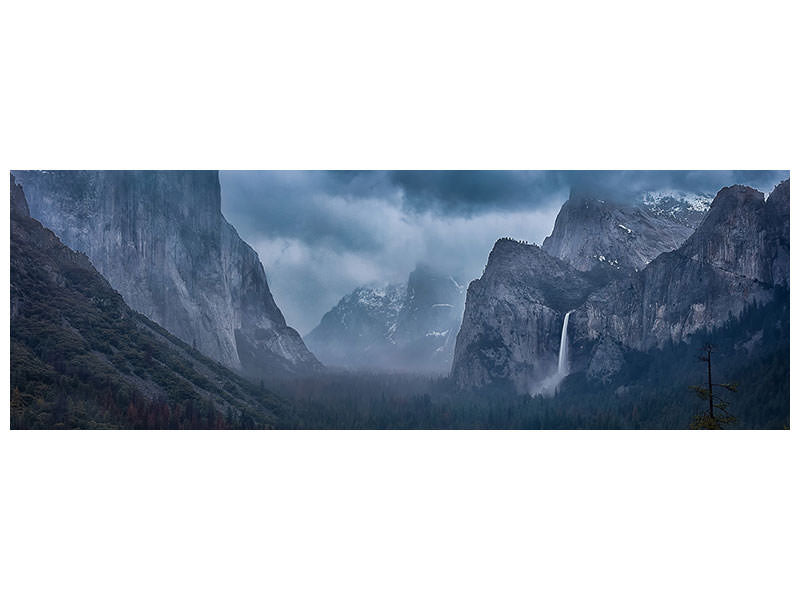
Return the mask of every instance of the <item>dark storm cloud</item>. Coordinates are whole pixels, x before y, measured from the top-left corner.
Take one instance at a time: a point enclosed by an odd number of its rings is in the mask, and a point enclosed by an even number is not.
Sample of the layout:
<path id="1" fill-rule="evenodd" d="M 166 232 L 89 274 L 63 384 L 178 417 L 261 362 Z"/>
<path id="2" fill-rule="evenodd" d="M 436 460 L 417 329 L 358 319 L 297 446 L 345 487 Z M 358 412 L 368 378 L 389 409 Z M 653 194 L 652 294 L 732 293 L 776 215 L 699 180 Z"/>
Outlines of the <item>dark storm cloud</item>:
<path id="1" fill-rule="evenodd" d="M 772 171 L 673 171 L 659 170 L 657 171 L 568 171 L 560 172 L 563 181 L 571 188 L 581 188 L 590 190 L 594 188 L 602 189 L 618 200 L 635 200 L 642 192 L 662 189 L 670 189 L 682 191 L 715 194 L 722 188 L 734 184 L 745 184 L 768 193 L 783 179 L 788 178 L 788 172 Z"/>
<path id="2" fill-rule="evenodd" d="M 555 216 L 572 188 L 606 189 L 617 200 L 632 199 L 645 190 L 671 189 L 715 194 L 722 187 L 740 182 L 768 193 L 789 173 L 784 171 L 257 171 L 222 171 L 223 214 L 261 255 L 276 300 L 291 324 L 306 334 L 343 295 L 362 284 L 404 281 L 417 262 L 425 262 L 453 274 L 464 273 L 468 279 L 479 277 L 493 242 L 505 235 L 538 243 L 550 232 Z"/>
<path id="3" fill-rule="evenodd" d="M 695 192 L 715 193 L 724 186 L 740 183 L 768 192 L 788 174 L 774 171 L 662 171 L 438 171 L 394 172 L 389 177 L 403 190 L 405 202 L 420 210 L 454 211 L 471 213 L 536 204 L 539 199 L 574 188 L 603 189 L 620 200 L 632 199 L 645 191 L 665 188 Z"/>
<path id="4" fill-rule="evenodd" d="M 505 210 L 526 205 L 534 205 L 544 197 L 567 185 L 556 172 L 536 171 L 395 171 L 387 173 L 388 178 L 402 193 L 403 200 L 407 207 L 415 210 L 432 211 L 445 214 L 455 212 L 463 214 L 471 214 L 494 210 Z"/>
<path id="5" fill-rule="evenodd" d="M 764 171 L 663 171 L 391 171 L 387 177 L 402 191 L 403 199 L 407 206 L 416 210 L 429 210 L 444 214 L 453 212 L 470 214 L 535 205 L 557 193 L 574 188 L 603 189 L 620 200 L 633 199 L 644 191 L 667 188 L 695 192 L 715 193 L 723 187 L 735 183 L 742 183 L 769 193 L 778 182 L 788 176 L 788 172 Z"/>
<path id="6" fill-rule="evenodd" d="M 313 214 L 296 214 L 297 202 L 322 201 L 334 197 L 353 203 L 354 210 L 364 199 L 381 199 L 394 202 L 410 212 L 430 212 L 442 215 L 454 214 L 471 215 L 502 210 L 514 210 L 548 203 L 554 194 L 565 194 L 572 188 L 600 188 L 608 191 L 621 200 L 634 197 L 644 191 L 665 188 L 714 194 L 722 187 L 736 183 L 749 185 L 768 193 L 782 179 L 788 177 L 788 172 L 769 171 L 476 171 L 289 171 L 231 172 L 225 181 L 231 192 L 248 199 L 253 216 L 269 200 L 269 220 L 258 219 L 260 228 L 269 227 L 276 231 L 285 231 L 287 227 L 293 228 L 298 234 L 337 238 L 342 231 L 342 223 L 322 220 Z M 347 242 L 369 246 L 375 241 L 348 237 Z"/>
<path id="7" fill-rule="evenodd" d="M 301 238 L 318 245 L 362 251 L 376 250 L 381 243 L 374 230 L 362 227 L 357 218 L 358 207 L 367 198 L 389 199 L 394 191 L 384 175 L 378 172 L 316 171 L 270 171 L 240 172 L 223 172 L 221 176 L 227 215 L 236 222 L 243 235 L 266 235 Z M 347 205 L 339 210 L 334 210 L 333 203 Z"/>

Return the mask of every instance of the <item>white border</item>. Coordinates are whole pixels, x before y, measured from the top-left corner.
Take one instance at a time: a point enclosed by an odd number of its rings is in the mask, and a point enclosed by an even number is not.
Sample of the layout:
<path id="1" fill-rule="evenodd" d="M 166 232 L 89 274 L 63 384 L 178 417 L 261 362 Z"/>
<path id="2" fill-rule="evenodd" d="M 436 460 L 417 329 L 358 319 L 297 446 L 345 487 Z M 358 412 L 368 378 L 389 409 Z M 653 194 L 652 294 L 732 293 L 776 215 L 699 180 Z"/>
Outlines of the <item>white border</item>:
<path id="1" fill-rule="evenodd" d="M 453 432 L 101 433 L 9 432 L 6 410 L 1 433 L 2 589 L 9 598 L 273 597 L 286 598 L 530 597 L 557 598 L 797 598 L 797 433 L 791 432 Z M 798 164 L 796 10 L 791 2 L 727 3 L 694 1 L 645 6 L 640 2 L 535 4 L 322 2 L 208 4 L 148 1 L 111 8 L 105 2 L 18 2 L 3 9 L 2 173 L 12 168 L 592 168 L 789 169 Z M 8 390 L 8 321 L 3 321 L 3 389 Z M 3 245 L 4 282 L 8 285 L 8 244 Z"/>

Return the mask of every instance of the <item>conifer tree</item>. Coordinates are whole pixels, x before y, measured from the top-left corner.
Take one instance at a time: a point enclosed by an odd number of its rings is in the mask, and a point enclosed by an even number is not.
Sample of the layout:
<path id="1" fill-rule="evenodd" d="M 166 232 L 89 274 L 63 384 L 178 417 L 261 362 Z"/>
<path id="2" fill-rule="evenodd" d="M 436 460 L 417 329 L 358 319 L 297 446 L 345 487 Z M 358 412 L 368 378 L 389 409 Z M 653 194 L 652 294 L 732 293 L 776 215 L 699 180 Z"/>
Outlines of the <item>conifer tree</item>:
<path id="1" fill-rule="evenodd" d="M 714 388 L 721 388 L 730 392 L 737 392 L 738 383 L 712 383 L 712 358 L 713 346 L 708 342 L 703 348 L 703 353 L 700 357 L 700 361 L 707 363 L 707 383 L 703 386 L 690 386 L 697 396 L 707 404 L 707 410 L 695 416 L 690 427 L 694 429 L 722 429 L 724 425 L 729 425 L 736 422 L 736 418 L 728 412 L 729 404 L 720 394 L 714 395 Z"/>

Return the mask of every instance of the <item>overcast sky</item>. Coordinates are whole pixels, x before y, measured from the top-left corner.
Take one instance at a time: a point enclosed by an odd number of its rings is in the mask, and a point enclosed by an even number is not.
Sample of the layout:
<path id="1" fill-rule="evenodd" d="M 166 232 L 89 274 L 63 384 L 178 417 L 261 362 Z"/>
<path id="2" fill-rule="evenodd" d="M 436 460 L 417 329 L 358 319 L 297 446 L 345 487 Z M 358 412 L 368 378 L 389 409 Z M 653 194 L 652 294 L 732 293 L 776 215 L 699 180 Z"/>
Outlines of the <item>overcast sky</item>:
<path id="1" fill-rule="evenodd" d="M 633 198 L 645 190 L 670 189 L 715 193 L 723 186 L 739 183 L 750 185 L 768 194 L 778 182 L 788 177 L 788 171 L 275 171 L 224 171 L 220 173 L 222 189 L 222 212 L 244 238 L 260 255 L 274 296 L 288 323 L 305 336 L 340 298 L 360 285 L 404 282 L 417 263 L 422 261 L 466 281 L 479 277 L 495 240 L 507 236 L 540 244 L 551 231 L 556 214 L 574 185 L 600 186 L 614 191 L 620 199 Z"/>

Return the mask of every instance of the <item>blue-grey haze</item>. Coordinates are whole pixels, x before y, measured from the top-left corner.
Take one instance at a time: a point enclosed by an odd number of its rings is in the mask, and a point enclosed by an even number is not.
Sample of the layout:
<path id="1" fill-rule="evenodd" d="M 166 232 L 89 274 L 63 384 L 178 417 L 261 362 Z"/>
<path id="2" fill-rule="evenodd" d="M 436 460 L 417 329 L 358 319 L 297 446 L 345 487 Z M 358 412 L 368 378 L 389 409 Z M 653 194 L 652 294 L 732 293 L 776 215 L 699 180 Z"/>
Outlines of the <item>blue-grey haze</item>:
<path id="1" fill-rule="evenodd" d="M 551 231 L 555 216 L 573 187 L 603 188 L 612 191 L 619 200 L 634 199 L 643 191 L 665 189 L 713 193 L 725 186 L 741 182 L 767 193 L 790 174 L 786 171 L 222 171 L 221 175 L 223 213 L 259 254 L 268 275 L 270 287 L 289 324 L 305 334 L 317 324 L 324 313 L 344 295 L 361 285 L 402 282 L 419 261 L 466 280 L 479 277 L 495 239 L 506 236 L 538 243 Z"/>

